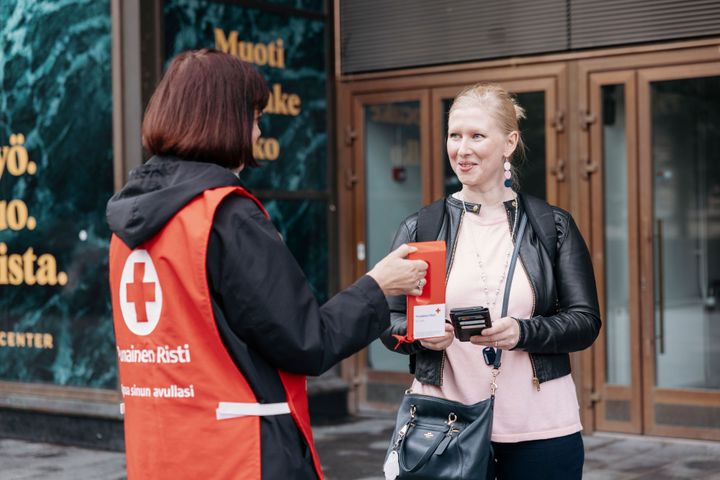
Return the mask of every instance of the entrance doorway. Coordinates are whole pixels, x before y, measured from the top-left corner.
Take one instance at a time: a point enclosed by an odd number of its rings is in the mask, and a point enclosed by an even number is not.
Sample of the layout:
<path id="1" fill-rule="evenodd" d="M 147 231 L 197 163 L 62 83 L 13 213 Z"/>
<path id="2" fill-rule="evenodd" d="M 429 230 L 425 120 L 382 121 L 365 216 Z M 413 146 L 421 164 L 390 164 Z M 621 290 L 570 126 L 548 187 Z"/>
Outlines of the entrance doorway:
<path id="1" fill-rule="evenodd" d="M 595 419 L 597 430 L 603 430 L 720 440 L 720 192 L 720 66 L 716 62 L 592 72 L 587 75 L 591 125 L 589 129 L 589 164 L 594 170 L 590 184 L 592 247 L 605 326 L 595 347 Z"/>

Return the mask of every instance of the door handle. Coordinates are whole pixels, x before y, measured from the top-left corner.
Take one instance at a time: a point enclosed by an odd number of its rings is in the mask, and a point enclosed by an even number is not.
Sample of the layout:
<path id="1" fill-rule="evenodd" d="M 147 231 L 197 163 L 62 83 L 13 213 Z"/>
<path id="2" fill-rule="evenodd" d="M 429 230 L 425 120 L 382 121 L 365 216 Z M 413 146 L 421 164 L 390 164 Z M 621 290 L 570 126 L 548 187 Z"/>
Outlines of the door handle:
<path id="1" fill-rule="evenodd" d="M 659 330 L 658 335 L 659 347 L 659 354 L 665 354 L 665 322 L 664 309 L 665 305 L 664 290 L 664 263 L 663 259 L 664 255 L 663 240 L 664 242 L 663 220 L 657 218 L 656 222 L 657 228 L 657 233 L 658 269 L 658 285 L 659 321 Z"/>

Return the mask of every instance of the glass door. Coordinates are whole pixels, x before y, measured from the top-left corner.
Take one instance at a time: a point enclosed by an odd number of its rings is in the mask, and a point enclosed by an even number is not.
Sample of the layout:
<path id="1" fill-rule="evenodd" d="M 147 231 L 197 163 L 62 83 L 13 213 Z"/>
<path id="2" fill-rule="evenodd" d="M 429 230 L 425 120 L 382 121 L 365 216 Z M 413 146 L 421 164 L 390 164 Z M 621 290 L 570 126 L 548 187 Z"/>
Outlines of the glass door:
<path id="1" fill-rule="evenodd" d="M 595 403 L 594 418 L 597 429 L 630 433 L 642 433 L 642 394 L 640 342 L 640 311 L 638 229 L 637 149 L 635 71 L 590 74 L 590 110 L 597 119 L 590 125 L 589 163 L 599 166 L 592 175 L 584 175 L 590 182 L 592 237 L 590 243 L 594 260 L 603 328 L 594 348 Z"/>
<path id="2" fill-rule="evenodd" d="M 357 138 L 354 146 L 355 172 L 357 183 L 354 189 L 356 255 L 358 276 L 371 268 L 389 252 L 395 234 L 402 220 L 419 209 L 430 200 L 430 173 L 428 139 L 426 132 L 428 117 L 427 91 L 407 92 L 354 96 L 353 115 Z M 375 408 L 394 408 L 402 397 L 402 393 L 413 381 L 408 372 L 408 357 L 388 350 L 378 339 L 356 356 L 359 405 Z"/>
<path id="3" fill-rule="evenodd" d="M 589 73 L 589 157 L 586 162 L 591 210 L 591 244 L 604 326 L 594 348 L 594 420 L 598 430 L 720 440 L 720 109 L 720 64 L 701 64 L 595 73 Z"/>
<path id="4" fill-rule="evenodd" d="M 642 260 L 643 308 L 645 346 L 643 364 L 645 396 L 644 415 L 647 433 L 719 440 L 720 433 L 720 65 L 713 63 L 640 70 L 638 74 L 640 181 L 642 224 L 641 256 Z"/>

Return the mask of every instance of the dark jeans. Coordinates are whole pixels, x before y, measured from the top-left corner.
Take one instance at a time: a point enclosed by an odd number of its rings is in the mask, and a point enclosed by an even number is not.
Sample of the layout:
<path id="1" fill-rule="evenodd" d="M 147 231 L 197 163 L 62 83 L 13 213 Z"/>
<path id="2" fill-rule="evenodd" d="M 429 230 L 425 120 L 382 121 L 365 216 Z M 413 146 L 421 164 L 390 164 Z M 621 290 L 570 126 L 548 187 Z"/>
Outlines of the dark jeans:
<path id="1" fill-rule="evenodd" d="M 581 434 L 580 432 L 566 436 L 549 439 L 511 443 L 493 443 L 496 462 L 496 479 L 501 480 L 570 480 L 581 479 L 584 460 L 584 447 Z"/>

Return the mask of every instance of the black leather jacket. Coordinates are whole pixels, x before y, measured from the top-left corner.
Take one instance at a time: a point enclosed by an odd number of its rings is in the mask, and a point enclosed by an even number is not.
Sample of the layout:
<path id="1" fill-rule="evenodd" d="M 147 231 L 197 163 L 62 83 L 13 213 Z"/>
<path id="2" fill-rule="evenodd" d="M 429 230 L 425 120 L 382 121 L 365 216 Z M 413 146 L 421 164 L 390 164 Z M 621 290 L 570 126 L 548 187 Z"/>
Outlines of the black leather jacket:
<path id="1" fill-rule="evenodd" d="M 532 318 L 519 321 L 520 337 L 516 349 L 528 351 L 535 375 L 533 381 L 539 390 L 541 383 L 570 374 L 569 353 L 589 347 L 598 335 L 601 325 L 596 288 L 591 260 L 587 247 L 569 212 L 552 206 L 557 234 L 557 247 L 554 269 L 549 256 L 529 222 L 520 247 L 519 257 L 529 277 L 534 295 L 534 306 Z M 441 386 L 445 352 L 426 349 L 417 341 L 411 344 L 402 344 L 395 351 L 410 355 L 410 370 L 420 383 Z M 461 201 L 450 196 L 446 198 L 446 213 L 438 238 L 447 242 L 447 273 L 452 267 L 457 233 L 465 214 L 471 214 L 476 205 L 466 202 L 467 213 Z M 404 296 L 387 297 L 391 312 L 391 327 L 381 335 L 382 342 L 393 351 L 397 343 L 392 334 L 406 334 L 406 301 Z M 417 212 L 403 221 L 393 243 L 393 250 L 404 243 L 416 241 L 417 216 Z M 514 201 L 505 202 L 509 223 L 513 225 L 515 213 L 522 210 L 523 201 L 516 207 Z"/>

